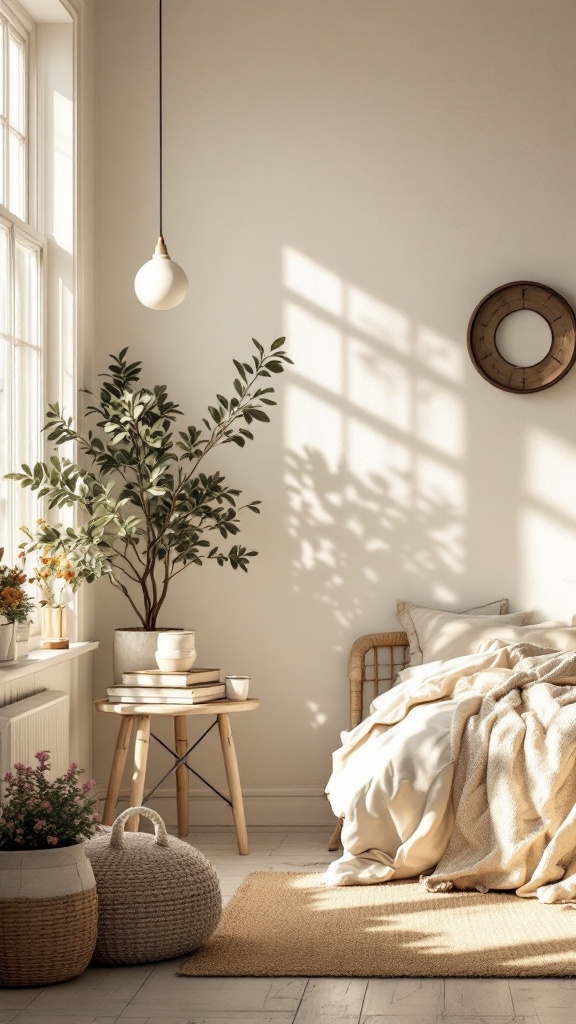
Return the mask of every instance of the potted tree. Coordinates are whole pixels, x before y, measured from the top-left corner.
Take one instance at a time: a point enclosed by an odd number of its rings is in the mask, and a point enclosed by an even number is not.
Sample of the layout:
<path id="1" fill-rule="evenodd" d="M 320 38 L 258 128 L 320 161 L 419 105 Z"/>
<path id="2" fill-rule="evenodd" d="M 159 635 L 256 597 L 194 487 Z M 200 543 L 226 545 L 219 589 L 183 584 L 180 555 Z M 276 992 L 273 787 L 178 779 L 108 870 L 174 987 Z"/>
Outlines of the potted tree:
<path id="1" fill-rule="evenodd" d="M 128 361 L 126 348 L 112 358 L 95 402 L 93 392 L 84 389 L 93 401 L 86 414 L 95 418 L 95 428 L 81 433 L 55 404 L 49 405 L 44 429 L 56 448 L 72 443 L 79 455 L 78 463 L 55 453 L 47 460 L 8 475 L 46 499 L 49 509 L 75 508 L 77 525 L 71 526 L 40 520 L 25 552 L 47 547 L 68 557 L 87 583 L 104 576 L 123 594 L 139 621 L 141 634 L 154 632 L 172 580 L 187 568 L 210 560 L 245 572 L 256 552 L 234 542 L 226 551 L 221 543 L 238 535 L 241 511 L 259 512 L 259 500 L 237 505 L 241 491 L 229 485 L 220 471 L 205 472 L 204 463 L 217 446 L 232 443 L 242 447 L 253 438 L 252 424 L 269 422 L 268 408 L 276 404 L 269 380 L 291 362 L 283 348 L 285 338 L 277 338 L 267 352 L 255 338 L 251 361 L 233 360 L 236 371 L 231 398 L 218 394 L 199 427 L 192 425 L 175 431 L 183 410 L 169 398 L 165 385 L 141 386 L 141 361 Z M 142 663 L 130 667 L 154 667 L 155 633 Z M 115 659 L 119 658 L 118 631 L 115 640 Z"/>

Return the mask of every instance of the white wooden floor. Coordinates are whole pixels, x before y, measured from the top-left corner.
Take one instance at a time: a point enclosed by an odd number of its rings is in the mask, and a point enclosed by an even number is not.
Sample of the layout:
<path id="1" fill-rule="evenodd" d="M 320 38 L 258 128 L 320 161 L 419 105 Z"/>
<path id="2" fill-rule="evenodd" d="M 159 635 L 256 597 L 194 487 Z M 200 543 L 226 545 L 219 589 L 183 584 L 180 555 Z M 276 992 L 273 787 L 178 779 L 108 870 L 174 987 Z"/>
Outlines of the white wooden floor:
<path id="1" fill-rule="evenodd" d="M 176 973 L 180 960 L 139 967 L 89 968 L 79 979 L 42 989 L 0 989 L 0 1024 L 111 1024 L 122 1021 L 131 1024 L 322 1024 L 497 1024 L 557 1024 L 576 1021 L 576 978 L 499 980 L 479 979 L 360 979 L 178 978 Z M 239 857 L 232 831 L 211 831 L 190 835 L 190 840 L 207 855 L 218 871 L 226 902 L 247 873 L 256 870 L 318 870 L 335 855 L 326 852 L 327 830 L 276 831 L 251 829 L 251 855 Z"/>

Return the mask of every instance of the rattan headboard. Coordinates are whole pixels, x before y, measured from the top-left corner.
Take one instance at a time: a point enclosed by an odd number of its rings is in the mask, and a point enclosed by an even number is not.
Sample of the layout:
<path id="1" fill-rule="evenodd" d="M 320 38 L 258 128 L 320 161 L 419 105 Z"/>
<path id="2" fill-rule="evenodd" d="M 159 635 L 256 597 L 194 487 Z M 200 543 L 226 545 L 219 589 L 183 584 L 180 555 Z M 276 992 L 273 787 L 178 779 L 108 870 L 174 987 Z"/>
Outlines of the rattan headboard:
<path id="1" fill-rule="evenodd" d="M 353 644 L 350 651 L 348 669 L 350 692 L 350 720 L 352 729 L 361 721 L 369 705 L 378 694 L 390 688 L 397 673 L 407 666 L 409 655 L 408 635 L 403 631 L 393 632 L 370 634 L 359 637 Z"/>

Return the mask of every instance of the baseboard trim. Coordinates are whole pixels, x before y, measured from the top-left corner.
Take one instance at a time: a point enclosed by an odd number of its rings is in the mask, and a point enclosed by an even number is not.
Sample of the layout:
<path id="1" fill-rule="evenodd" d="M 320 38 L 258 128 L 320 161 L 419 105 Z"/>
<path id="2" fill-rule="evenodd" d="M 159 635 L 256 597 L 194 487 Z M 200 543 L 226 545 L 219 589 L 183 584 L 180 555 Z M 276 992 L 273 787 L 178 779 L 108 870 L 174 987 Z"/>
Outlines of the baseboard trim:
<path id="1" fill-rule="evenodd" d="M 323 790 L 252 790 L 248 789 L 243 792 L 245 814 L 248 827 L 253 826 L 276 827 L 325 826 L 328 830 L 334 827 L 335 819 Z M 219 826 L 233 825 L 232 812 L 228 804 L 213 794 L 204 790 L 191 789 L 189 817 L 191 832 L 196 828 Z M 169 828 L 176 828 L 176 789 L 169 788 L 155 795 L 149 802 L 149 806 L 160 814 Z M 117 810 L 118 814 L 128 806 L 129 790 L 121 790 Z"/>

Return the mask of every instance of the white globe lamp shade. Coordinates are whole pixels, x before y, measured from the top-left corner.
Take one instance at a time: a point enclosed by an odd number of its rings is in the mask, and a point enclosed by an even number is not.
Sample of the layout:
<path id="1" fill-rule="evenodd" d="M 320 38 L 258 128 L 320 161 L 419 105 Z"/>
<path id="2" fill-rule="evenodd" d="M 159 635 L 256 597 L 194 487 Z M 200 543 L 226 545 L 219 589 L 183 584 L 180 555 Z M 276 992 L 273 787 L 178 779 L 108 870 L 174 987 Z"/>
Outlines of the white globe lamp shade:
<path id="1" fill-rule="evenodd" d="M 165 310 L 173 308 L 180 304 L 186 296 L 188 288 L 188 279 L 182 268 L 170 258 L 162 236 L 160 235 L 152 258 L 140 268 L 135 277 L 134 284 L 135 293 L 140 302 L 148 308 L 156 310 Z"/>

